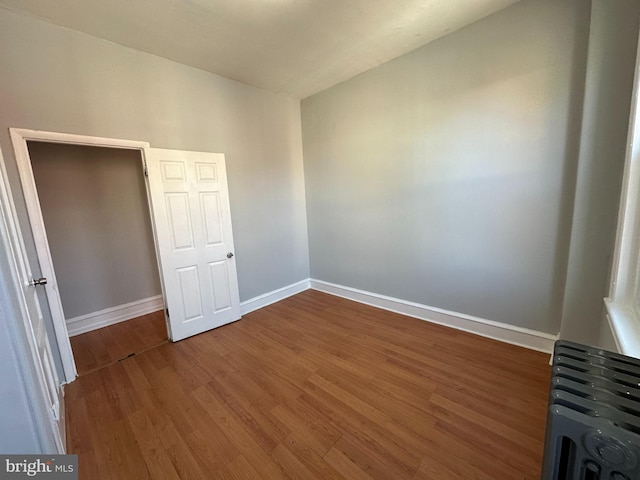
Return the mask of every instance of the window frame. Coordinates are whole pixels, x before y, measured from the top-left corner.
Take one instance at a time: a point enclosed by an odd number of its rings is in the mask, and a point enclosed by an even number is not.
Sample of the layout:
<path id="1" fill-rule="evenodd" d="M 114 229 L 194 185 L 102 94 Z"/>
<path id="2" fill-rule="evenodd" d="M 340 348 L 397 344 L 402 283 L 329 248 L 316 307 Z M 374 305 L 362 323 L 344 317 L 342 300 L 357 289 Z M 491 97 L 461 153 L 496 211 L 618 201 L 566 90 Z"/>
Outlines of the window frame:
<path id="1" fill-rule="evenodd" d="M 618 350 L 625 355 L 640 358 L 640 156 L 640 103 L 638 97 L 640 93 L 640 42 L 636 58 L 635 75 L 631 105 L 625 162 L 622 184 L 615 245 L 609 294 L 604 300 L 609 324 Z"/>

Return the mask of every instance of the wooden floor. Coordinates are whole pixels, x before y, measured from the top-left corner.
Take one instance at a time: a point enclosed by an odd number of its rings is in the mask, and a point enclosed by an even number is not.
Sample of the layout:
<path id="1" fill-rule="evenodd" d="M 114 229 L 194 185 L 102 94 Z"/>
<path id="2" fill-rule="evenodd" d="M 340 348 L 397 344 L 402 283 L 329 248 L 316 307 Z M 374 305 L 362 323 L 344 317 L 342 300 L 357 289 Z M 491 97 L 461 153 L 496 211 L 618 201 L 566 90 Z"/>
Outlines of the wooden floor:
<path id="1" fill-rule="evenodd" d="M 394 314 L 310 290 L 245 316 L 243 320 L 174 344 L 165 344 L 82 377 L 66 387 L 68 452 L 79 454 L 80 479 L 344 479 L 349 480 L 382 479 L 512 480 L 539 479 L 550 370 L 547 355 Z"/>
<path id="2" fill-rule="evenodd" d="M 78 375 L 84 375 L 111 364 L 128 356 L 136 354 L 163 343 L 167 343 L 167 332 L 163 310 L 145 315 L 70 338 Z"/>

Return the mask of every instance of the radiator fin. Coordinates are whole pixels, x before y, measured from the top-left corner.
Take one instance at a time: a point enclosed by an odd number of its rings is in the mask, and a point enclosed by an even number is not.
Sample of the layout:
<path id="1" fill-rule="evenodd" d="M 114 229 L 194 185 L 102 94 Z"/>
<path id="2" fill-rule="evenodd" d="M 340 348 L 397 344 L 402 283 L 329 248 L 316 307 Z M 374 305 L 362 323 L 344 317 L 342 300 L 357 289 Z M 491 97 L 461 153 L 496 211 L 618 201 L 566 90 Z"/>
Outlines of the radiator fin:
<path id="1" fill-rule="evenodd" d="M 555 346 L 549 402 L 542 480 L 640 480 L 640 361 L 626 356 L 566 341 L 558 341 Z"/>

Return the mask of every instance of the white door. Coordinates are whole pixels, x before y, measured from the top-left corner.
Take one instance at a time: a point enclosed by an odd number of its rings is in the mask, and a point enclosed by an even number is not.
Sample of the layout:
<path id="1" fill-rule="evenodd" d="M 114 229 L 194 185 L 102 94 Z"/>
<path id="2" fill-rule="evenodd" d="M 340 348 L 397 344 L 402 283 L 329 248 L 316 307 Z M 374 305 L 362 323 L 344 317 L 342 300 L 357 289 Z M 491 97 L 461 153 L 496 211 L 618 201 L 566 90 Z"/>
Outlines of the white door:
<path id="1" fill-rule="evenodd" d="M 176 341 L 240 319 L 240 307 L 224 154 L 156 149 L 148 148 L 145 152 L 148 174 L 153 218 L 158 246 L 166 304 L 168 309 L 170 338 Z"/>
<path id="2" fill-rule="evenodd" d="M 38 299 L 36 289 L 44 289 L 43 285 L 46 279 L 33 279 L 28 269 L 28 264 L 24 264 L 27 268 L 23 280 L 22 286 L 35 341 L 35 348 L 39 366 L 42 370 L 43 389 L 46 395 L 47 406 L 50 410 L 51 421 L 58 432 L 56 439 L 59 452 L 64 452 L 66 441 L 64 401 L 62 386 L 58 378 L 53 359 L 50 342 L 46 330 L 42 313 Z M 24 250 L 20 253 L 24 256 Z"/>
<path id="3" fill-rule="evenodd" d="M 66 449 L 63 388 L 59 381 L 55 367 L 51 348 L 38 298 L 37 289 L 43 289 L 47 279 L 33 279 L 21 232 L 12 203 L 10 188 L 7 182 L 1 153 L 0 156 L 0 223 L 0 244 L 4 244 L 11 268 L 10 272 L 17 287 L 18 303 L 21 311 L 24 329 L 32 360 L 30 368 L 34 376 L 37 391 L 35 401 L 49 425 L 44 429 L 52 434 L 58 453 L 64 453 Z"/>

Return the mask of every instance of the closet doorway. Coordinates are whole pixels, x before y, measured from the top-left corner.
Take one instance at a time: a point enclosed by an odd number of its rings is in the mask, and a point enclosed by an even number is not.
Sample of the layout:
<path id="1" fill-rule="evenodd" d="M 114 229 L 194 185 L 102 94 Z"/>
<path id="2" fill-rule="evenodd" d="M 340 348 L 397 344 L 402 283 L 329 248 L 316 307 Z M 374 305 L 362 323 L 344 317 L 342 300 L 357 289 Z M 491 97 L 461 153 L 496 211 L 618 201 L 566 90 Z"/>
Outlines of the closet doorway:
<path id="1" fill-rule="evenodd" d="M 177 341 L 235 321 L 241 317 L 225 159 L 223 154 L 217 153 L 154 149 L 145 142 L 11 128 L 10 132 L 36 253 L 30 256 L 30 267 L 43 278 L 33 278 L 29 284 L 40 290 L 43 305 L 48 306 L 54 335 L 51 342 L 61 358 L 63 383 L 72 382 L 77 375 L 69 334 L 100 324 L 101 314 L 125 313 L 144 305 L 153 310 L 155 296 L 83 314 L 77 309 L 70 314 L 65 313 L 54 265 L 38 189 L 35 178 L 30 153 L 49 144 L 123 150 L 120 154 L 134 159 L 143 175 L 146 198 L 146 220 L 151 226 L 153 248 L 150 252 L 138 251 L 138 255 L 155 258 L 161 291 L 162 313 L 170 341 Z M 135 255 L 119 253 L 105 255 L 91 243 L 101 244 L 111 231 L 89 234 L 83 228 L 77 229 L 76 236 L 89 236 L 89 240 L 72 249 L 63 238 L 59 251 L 71 259 L 71 278 L 64 281 L 77 286 L 73 276 L 80 273 L 88 279 L 93 268 L 85 268 L 85 263 L 94 266 L 97 256 L 109 257 Z M 115 189 L 115 197 L 109 193 L 104 211 L 116 224 L 121 218 L 108 211 L 110 203 L 119 203 L 122 193 L 109 182 L 110 173 L 95 172 L 83 180 L 88 185 L 78 188 L 96 197 L 109 188 Z M 53 227 L 62 230 L 75 228 L 73 223 L 80 218 L 92 225 L 106 227 L 86 213 L 81 214 L 82 201 L 68 201 L 57 215 L 60 225 Z M 65 302 L 75 307 L 89 303 L 74 292 Z M 59 185 L 46 197 L 49 202 L 62 202 Z M 55 174 L 63 185 L 68 177 L 47 171 L 38 174 L 42 179 Z M 103 301 L 109 296 L 104 291 L 92 292 L 89 297 Z M 130 233 L 115 235 L 119 240 L 114 243 L 126 243 Z M 128 277 L 116 274 L 119 283 L 128 283 Z M 153 269 L 148 262 L 142 271 L 149 274 Z M 124 290 L 118 285 L 113 287 L 115 293 Z M 148 239 L 148 230 L 140 236 Z M 131 228 L 145 230 L 140 225 Z M 127 293 L 133 288 L 129 282 Z M 108 270 L 113 266 L 101 266 Z"/>
<path id="2" fill-rule="evenodd" d="M 138 150 L 34 141 L 28 141 L 27 146 L 61 301 L 77 369 L 78 375 L 87 374 L 122 359 L 139 353 L 167 341 L 168 337 L 164 314 L 164 305 L 141 154 Z"/>

